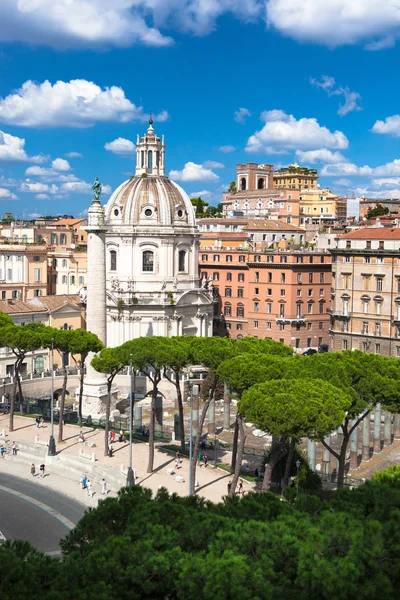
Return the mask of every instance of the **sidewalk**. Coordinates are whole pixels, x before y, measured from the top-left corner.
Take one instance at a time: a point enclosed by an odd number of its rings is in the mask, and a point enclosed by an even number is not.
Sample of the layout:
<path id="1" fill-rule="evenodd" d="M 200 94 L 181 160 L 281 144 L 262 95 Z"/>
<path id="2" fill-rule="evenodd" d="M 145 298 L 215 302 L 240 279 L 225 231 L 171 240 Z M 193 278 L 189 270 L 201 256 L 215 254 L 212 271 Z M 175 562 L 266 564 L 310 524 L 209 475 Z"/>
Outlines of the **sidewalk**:
<path id="1" fill-rule="evenodd" d="M 124 477 L 121 473 L 121 464 L 125 470 L 129 463 L 129 443 L 114 442 L 114 457 L 104 456 L 104 430 L 82 427 L 85 439 L 97 445 L 90 448 L 76 441 L 81 428 L 73 425 L 64 425 L 64 441 L 56 445 L 58 455 L 66 458 L 70 457 L 79 462 L 82 472 L 89 471 L 94 464 L 103 469 L 115 478 L 118 474 L 123 482 Z M 155 448 L 154 473 L 147 474 L 148 452 L 148 443 L 134 442 L 133 449 L 133 466 L 138 484 L 151 489 L 155 493 L 161 487 L 165 487 L 169 492 L 184 496 L 188 494 L 189 470 L 189 460 L 183 457 L 181 468 L 173 475 L 168 475 L 167 470 L 175 467 L 175 460 L 172 454 Z M 89 498 L 80 489 L 78 475 L 73 482 L 69 474 L 52 461 L 45 470 L 51 475 L 40 482 L 83 502 L 90 506 L 95 506 L 100 495 L 100 486 L 94 485 L 95 495 L 93 499 Z M 14 417 L 14 432 L 8 433 L 8 415 L 1 415 L 0 420 L 0 430 L 6 429 L 7 446 L 14 441 L 18 444 L 28 444 L 33 448 L 37 434 L 41 441 L 47 442 L 50 435 L 50 426 L 47 422 L 43 428 L 37 428 L 34 420 L 26 417 Z M 232 475 L 221 470 L 203 466 L 196 469 L 197 493 L 209 501 L 218 502 L 227 494 L 227 484 Z M 29 465 L 24 460 L 22 450 L 19 457 L 10 456 L 10 460 L 0 459 L 0 470 L 22 476 L 30 477 Z M 92 463 L 78 456 L 81 449 L 88 454 L 95 452 L 96 462 Z M 47 449 L 44 445 L 36 448 L 41 454 L 40 461 L 47 455 Z M 255 487 L 244 480 L 244 491 L 250 491 Z M 182 484 L 175 480 L 176 475 L 181 475 L 185 480 Z M 59 426 L 55 425 L 55 439 L 57 440 Z M 108 487 L 112 487 L 106 477 Z"/>

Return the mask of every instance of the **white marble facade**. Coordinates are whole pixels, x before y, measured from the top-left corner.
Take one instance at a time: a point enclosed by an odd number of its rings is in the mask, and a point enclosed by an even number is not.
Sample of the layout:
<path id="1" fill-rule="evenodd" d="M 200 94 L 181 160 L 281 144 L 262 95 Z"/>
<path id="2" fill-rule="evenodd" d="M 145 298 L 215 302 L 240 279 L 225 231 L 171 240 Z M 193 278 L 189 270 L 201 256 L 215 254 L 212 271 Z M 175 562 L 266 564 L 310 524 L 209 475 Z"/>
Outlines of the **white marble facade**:
<path id="1" fill-rule="evenodd" d="M 199 229 L 196 225 L 193 207 L 188 196 L 183 189 L 164 175 L 164 140 L 156 136 L 151 121 L 148 130 L 137 142 L 137 165 L 135 175 L 120 185 L 111 196 L 105 207 L 106 305 L 106 342 L 109 347 L 117 346 L 128 340 L 142 336 L 162 336 L 185 335 L 212 336 L 213 307 L 212 290 L 200 284 L 198 272 Z"/>

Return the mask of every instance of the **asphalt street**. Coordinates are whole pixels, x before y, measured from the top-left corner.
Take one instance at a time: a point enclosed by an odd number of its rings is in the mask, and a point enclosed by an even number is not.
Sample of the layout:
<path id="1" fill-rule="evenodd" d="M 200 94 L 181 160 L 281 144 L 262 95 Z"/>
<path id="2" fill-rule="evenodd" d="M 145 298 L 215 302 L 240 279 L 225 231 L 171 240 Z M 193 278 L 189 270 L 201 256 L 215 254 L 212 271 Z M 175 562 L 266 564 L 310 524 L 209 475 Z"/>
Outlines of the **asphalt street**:
<path id="1" fill-rule="evenodd" d="M 13 476 L 1 473 L 0 478 L 0 544 L 5 539 L 21 539 L 31 542 L 39 551 L 54 554 L 59 553 L 59 540 L 66 535 L 80 519 L 83 515 L 86 507 L 62 494 L 41 486 L 41 482 L 38 476 L 29 481 Z"/>

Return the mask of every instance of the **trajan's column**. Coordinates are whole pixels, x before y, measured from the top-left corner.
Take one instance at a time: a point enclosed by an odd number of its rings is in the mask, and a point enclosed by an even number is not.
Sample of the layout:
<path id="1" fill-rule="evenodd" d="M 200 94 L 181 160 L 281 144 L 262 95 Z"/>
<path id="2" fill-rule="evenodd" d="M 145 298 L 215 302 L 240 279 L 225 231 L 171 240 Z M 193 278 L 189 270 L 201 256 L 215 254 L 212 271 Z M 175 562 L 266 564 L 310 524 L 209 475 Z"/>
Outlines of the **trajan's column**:
<path id="1" fill-rule="evenodd" d="M 96 178 L 92 187 L 94 194 L 92 203 L 88 210 L 88 225 L 84 228 L 88 233 L 87 256 L 87 285 L 86 308 L 86 326 L 88 331 L 95 333 L 106 346 L 106 274 L 105 251 L 105 240 L 106 228 L 104 220 L 104 209 L 100 202 L 102 185 Z M 106 376 L 94 370 L 90 364 L 94 354 L 90 353 L 86 361 L 87 371 L 84 382 L 83 397 L 83 415 L 97 415 L 105 413 L 105 404 L 107 396 L 107 385 Z"/>

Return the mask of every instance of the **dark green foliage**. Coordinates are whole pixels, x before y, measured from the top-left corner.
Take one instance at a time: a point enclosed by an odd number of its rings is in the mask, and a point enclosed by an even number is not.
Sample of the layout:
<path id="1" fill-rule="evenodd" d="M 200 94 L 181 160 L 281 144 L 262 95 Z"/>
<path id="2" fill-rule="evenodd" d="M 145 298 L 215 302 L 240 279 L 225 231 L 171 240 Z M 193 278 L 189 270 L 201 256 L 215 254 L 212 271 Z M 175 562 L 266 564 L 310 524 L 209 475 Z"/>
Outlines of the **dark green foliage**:
<path id="1" fill-rule="evenodd" d="M 375 208 L 369 208 L 367 212 L 366 217 L 368 219 L 374 218 L 382 216 L 389 215 L 390 212 L 388 208 L 378 203 Z"/>
<path id="2" fill-rule="evenodd" d="M 223 503 L 213 504 L 195 496 L 182 498 L 160 490 L 154 498 L 151 492 L 138 486 L 120 491 L 118 498 L 108 498 L 95 510 L 89 509 L 76 528 L 62 542 L 63 560 L 45 556 L 23 542 L 6 543 L 0 549 L 0 580 L 2 600 L 106 600 L 110 598 L 188 600 L 196 599 L 273 600 L 325 600 L 338 599 L 343 600 L 384 598 L 390 600 L 397 597 L 400 578 L 400 489 L 397 470 L 390 478 L 396 485 L 372 481 L 355 490 L 332 493 L 329 501 L 302 494 L 285 503 L 270 493 L 251 493 L 241 499 L 237 496 L 226 498 Z"/>

